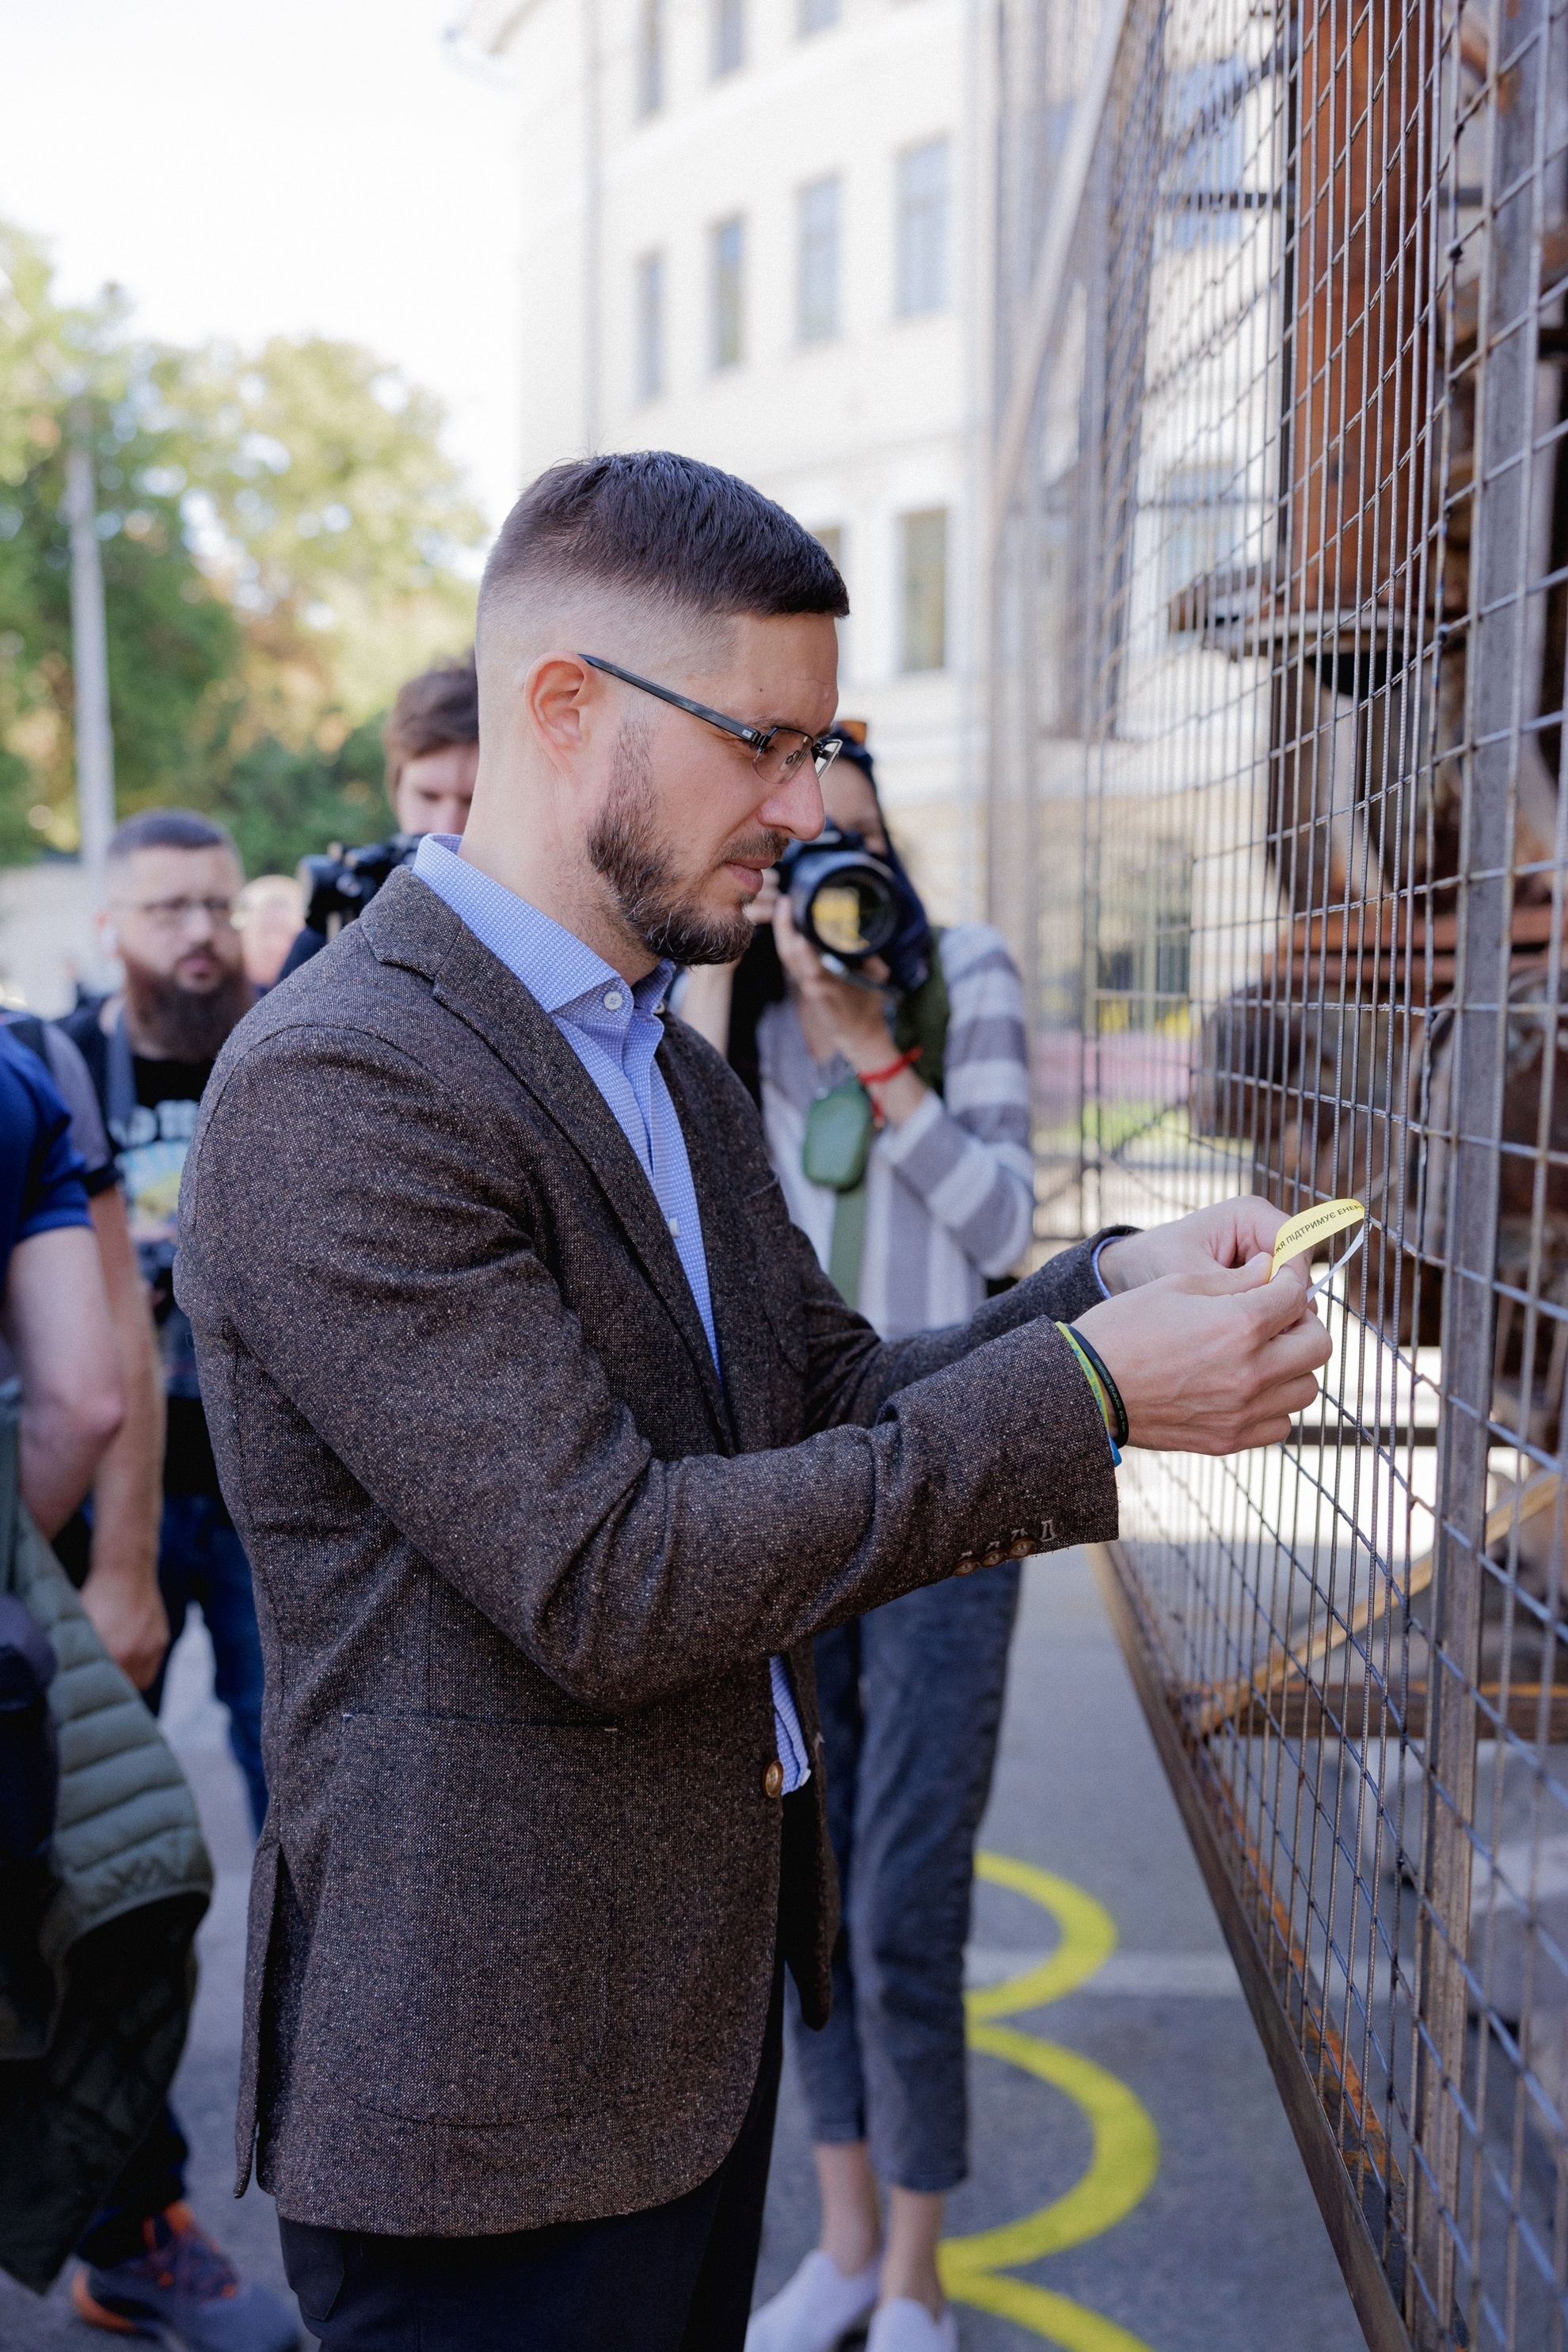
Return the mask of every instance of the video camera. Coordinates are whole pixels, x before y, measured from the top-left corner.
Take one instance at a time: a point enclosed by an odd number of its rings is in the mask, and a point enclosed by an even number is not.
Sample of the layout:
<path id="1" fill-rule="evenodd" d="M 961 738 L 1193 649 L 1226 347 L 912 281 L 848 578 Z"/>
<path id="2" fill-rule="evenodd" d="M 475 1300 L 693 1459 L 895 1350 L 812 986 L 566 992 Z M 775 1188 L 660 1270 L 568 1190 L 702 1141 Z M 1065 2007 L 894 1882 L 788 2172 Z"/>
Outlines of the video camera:
<path id="1" fill-rule="evenodd" d="M 395 871 L 414 862 L 422 835 L 400 832 L 384 840 L 347 849 L 334 843 L 326 855 L 302 857 L 297 872 L 307 897 L 306 926 L 331 940 L 343 925 L 358 918 Z"/>
<path id="2" fill-rule="evenodd" d="M 885 956 L 914 921 L 924 925 L 923 909 L 908 884 L 891 865 L 868 851 L 860 834 L 828 824 L 815 840 L 792 842 L 778 863 L 779 889 L 788 898 L 795 927 L 835 967 L 853 971 L 873 956 Z"/>

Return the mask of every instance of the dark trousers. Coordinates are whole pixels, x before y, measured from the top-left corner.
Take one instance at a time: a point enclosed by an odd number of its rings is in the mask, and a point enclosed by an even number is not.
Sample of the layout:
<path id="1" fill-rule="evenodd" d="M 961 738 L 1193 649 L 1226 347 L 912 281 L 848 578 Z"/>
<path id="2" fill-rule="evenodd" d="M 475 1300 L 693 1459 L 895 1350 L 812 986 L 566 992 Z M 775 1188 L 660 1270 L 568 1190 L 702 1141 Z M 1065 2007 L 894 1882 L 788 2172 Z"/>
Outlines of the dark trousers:
<path id="1" fill-rule="evenodd" d="M 173 2109 L 165 2105 L 161 2119 L 132 2156 L 107 2199 L 89 2224 L 75 2250 L 80 2258 L 97 2266 L 109 2267 L 137 2257 L 144 2251 L 143 2221 L 184 2198 L 184 2168 L 189 2150 Z"/>
<path id="2" fill-rule="evenodd" d="M 993 1773 L 1019 1582 L 1019 1565 L 1011 1561 L 914 1591 L 816 1638 L 814 1650 L 826 1765 L 828 1824 L 842 1888 L 843 1927 L 834 1958 L 832 2016 L 820 2033 L 805 2030 L 792 1998 L 789 2037 L 816 2143 L 868 2142 L 872 2164 L 881 2179 L 914 2191 L 947 2192 L 967 2170 L 966 2067 L 962 1972 L 970 1917 L 973 1846 Z"/>
<path id="3" fill-rule="evenodd" d="M 402 2238 L 340 2231 L 279 2220 L 285 2265 L 303 2316 L 328 2352 L 742 2352 L 758 2256 L 782 2057 L 782 1969 L 776 1969 L 758 2078 L 739 2137 L 710 2179 L 670 2203 L 625 2215 L 478 2238 Z"/>
<path id="4" fill-rule="evenodd" d="M 201 1607 L 214 1649 L 216 1694 L 228 1712 L 230 1745 L 244 1778 L 254 1826 L 258 1832 L 268 1800 L 259 1748 L 263 1666 L 248 1560 L 221 1499 L 200 1495 L 164 1496 L 158 1577 L 170 1622 L 171 1649 L 183 1632 L 192 1602 Z M 187 2147 L 174 2111 L 165 2105 L 162 2119 L 132 2155 L 77 2246 L 80 2257 L 105 2268 L 142 2253 L 144 2221 L 184 2197 Z M 144 1697 L 154 1714 L 160 1713 L 168 1657 Z"/>
<path id="5" fill-rule="evenodd" d="M 268 1804 L 260 1741 L 263 1664 L 249 1562 L 222 1499 L 202 1495 L 169 1495 L 163 1499 L 158 1580 L 169 1619 L 171 1652 L 184 1630 L 192 1602 L 200 1606 L 214 1650 L 214 1692 L 229 1715 L 229 1744 L 246 1783 L 254 1832 L 258 1837 Z M 145 1696 L 154 1713 L 161 1711 L 165 1665 Z"/>

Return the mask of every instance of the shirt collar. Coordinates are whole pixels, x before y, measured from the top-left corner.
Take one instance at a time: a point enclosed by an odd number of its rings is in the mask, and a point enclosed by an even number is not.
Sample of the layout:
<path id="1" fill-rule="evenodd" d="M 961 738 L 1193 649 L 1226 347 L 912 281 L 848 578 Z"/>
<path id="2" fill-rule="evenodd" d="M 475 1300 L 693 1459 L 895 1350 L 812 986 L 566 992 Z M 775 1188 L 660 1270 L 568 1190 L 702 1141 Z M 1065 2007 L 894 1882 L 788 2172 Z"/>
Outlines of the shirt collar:
<path id="1" fill-rule="evenodd" d="M 552 1014 L 627 983 L 595 950 L 546 914 L 459 856 L 460 836 L 428 833 L 420 841 L 412 869 L 528 989 L 545 1011 Z M 657 1015 L 674 976 L 675 966 L 665 959 L 628 990 L 633 1007 L 647 1015 Z"/>

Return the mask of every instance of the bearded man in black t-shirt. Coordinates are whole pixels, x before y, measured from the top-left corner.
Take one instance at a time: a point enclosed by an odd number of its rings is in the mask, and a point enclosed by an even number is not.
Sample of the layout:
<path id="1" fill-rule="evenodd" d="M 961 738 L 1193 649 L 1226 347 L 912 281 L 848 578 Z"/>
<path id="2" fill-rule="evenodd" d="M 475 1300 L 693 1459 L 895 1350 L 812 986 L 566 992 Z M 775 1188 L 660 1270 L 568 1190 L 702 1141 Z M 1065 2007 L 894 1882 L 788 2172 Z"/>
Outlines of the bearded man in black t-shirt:
<path id="1" fill-rule="evenodd" d="M 223 1501 L 201 1402 L 190 1326 L 172 1294 L 179 1182 L 204 1089 L 221 1045 L 254 1000 L 231 911 L 245 877 L 234 843 L 221 826 L 190 811 L 150 810 L 126 821 L 109 844 L 103 944 L 123 964 L 123 990 L 99 1003 L 88 1003 L 62 1024 L 88 1063 L 121 1179 L 130 1224 L 158 1326 L 168 1415 L 158 1577 L 174 1642 L 195 1601 L 213 1640 L 216 1696 L 228 1710 L 230 1739 L 258 1832 L 268 1799 L 259 1748 L 263 1666 L 248 1562 Z M 279 2352 L 298 2340 L 293 2317 L 270 2291 L 242 2278 L 197 2228 L 184 2200 L 185 2139 L 167 2109 L 83 2235 L 71 2294 L 78 2315 L 106 2328 L 163 2326 L 176 2341 L 205 2352 Z M 156 1713 L 162 1701 L 163 1670 L 143 1696 Z"/>
<path id="2" fill-rule="evenodd" d="M 160 1577 L 174 1641 L 193 1600 L 200 1605 L 214 1643 L 217 1696 L 228 1710 L 231 1744 L 244 1776 L 257 1831 L 267 1802 L 259 1741 L 262 1666 L 247 1562 L 223 1503 L 201 1402 L 189 1323 L 174 1300 L 172 1278 L 180 1178 L 205 1086 L 218 1051 L 253 999 L 231 910 L 245 877 L 232 841 L 221 826 L 192 812 L 153 809 L 127 820 L 110 843 L 104 943 L 124 967 L 124 989 L 100 1004 L 85 1006 L 64 1024 L 92 1075 L 121 1174 L 131 1226 L 158 1322 L 168 1408 Z"/>

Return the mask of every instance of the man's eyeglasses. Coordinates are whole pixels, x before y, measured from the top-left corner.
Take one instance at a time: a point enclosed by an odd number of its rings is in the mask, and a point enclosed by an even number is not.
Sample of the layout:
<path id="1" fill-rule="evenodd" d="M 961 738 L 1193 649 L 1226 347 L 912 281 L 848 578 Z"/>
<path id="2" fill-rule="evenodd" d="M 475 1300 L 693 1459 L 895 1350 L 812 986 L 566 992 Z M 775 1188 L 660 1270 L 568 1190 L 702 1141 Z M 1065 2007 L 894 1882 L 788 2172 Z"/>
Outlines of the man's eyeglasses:
<path id="1" fill-rule="evenodd" d="M 771 785 L 785 782 L 795 774 L 808 756 L 820 778 L 841 750 L 841 739 L 830 736 L 814 738 L 803 730 L 783 725 L 761 730 L 595 656 L 580 655 L 590 666 L 739 740 L 752 751 L 753 767 L 763 782 Z"/>
<path id="2" fill-rule="evenodd" d="M 125 901 L 118 902 L 123 911 L 142 914 L 160 930 L 174 932 L 187 929 L 195 917 L 204 916 L 209 919 L 214 929 L 220 931 L 234 925 L 234 901 L 230 898 L 174 898 L 144 902 Z"/>

